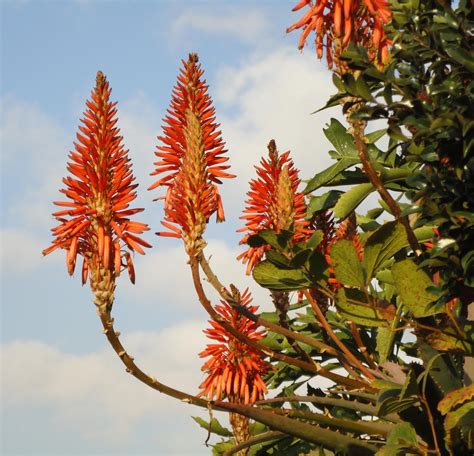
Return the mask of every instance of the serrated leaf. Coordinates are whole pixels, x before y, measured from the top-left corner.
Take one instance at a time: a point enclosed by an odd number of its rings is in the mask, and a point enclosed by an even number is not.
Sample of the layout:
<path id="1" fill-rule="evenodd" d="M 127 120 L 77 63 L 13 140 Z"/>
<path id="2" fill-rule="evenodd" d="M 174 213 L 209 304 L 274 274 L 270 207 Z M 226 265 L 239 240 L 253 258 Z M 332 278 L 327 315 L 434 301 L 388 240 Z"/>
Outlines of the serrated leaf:
<path id="1" fill-rule="evenodd" d="M 441 393 L 446 394 L 463 386 L 462 382 L 458 375 L 457 370 L 450 356 L 446 354 L 444 356 L 423 341 L 418 342 L 418 348 L 419 356 L 427 367 L 427 371 L 434 383 Z"/>
<path id="2" fill-rule="evenodd" d="M 404 306 L 417 318 L 433 315 L 439 312 L 431 306 L 432 302 L 436 300 L 437 296 L 427 290 L 428 287 L 433 285 L 433 282 L 425 272 L 419 268 L 417 264 L 412 259 L 406 259 L 396 263 L 392 267 L 392 276 L 394 281 L 394 285 Z"/>
<path id="3" fill-rule="evenodd" d="M 363 183 L 353 187 L 342 195 L 340 197 L 338 201 L 334 207 L 334 212 L 335 216 L 341 219 L 345 218 L 361 204 L 367 196 L 375 190 L 371 183 Z"/>
<path id="4" fill-rule="evenodd" d="M 447 394 L 438 404 L 438 410 L 444 415 L 448 413 L 452 408 L 474 398 L 474 384 L 455 390 Z"/>
<path id="5" fill-rule="evenodd" d="M 412 369 L 410 369 L 408 373 L 407 377 L 401 391 L 400 392 L 400 400 L 406 399 L 412 396 L 417 396 L 418 394 L 418 387 L 416 375 Z"/>
<path id="6" fill-rule="evenodd" d="M 303 272 L 297 269 L 280 269 L 268 260 L 265 260 L 256 265 L 253 271 L 253 277 L 256 282 L 263 287 L 274 290 L 290 291 L 308 287 L 312 284 L 303 273 Z"/>
<path id="7" fill-rule="evenodd" d="M 337 202 L 340 196 L 344 192 L 337 190 L 330 190 L 322 195 L 316 196 L 311 197 L 308 205 L 307 214 L 307 218 L 311 218 L 315 212 L 326 210 L 332 208 Z"/>
<path id="8" fill-rule="evenodd" d="M 332 268 L 334 269 L 336 278 L 339 282 L 345 285 L 361 288 L 365 287 L 365 281 L 364 272 L 355 247 L 352 241 L 342 239 L 331 246 L 330 255 L 332 262 Z"/>
<path id="9" fill-rule="evenodd" d="M 193 420 L 198 423 L 201 427 L 210 432 L 221 436 L 228 437 L 232 436 L 233 434 L 231 431 L 222 426 L 216 418 L 213 418 L 210 423 L 210 424 L 203 419 L 199 417 L 192 417 Z"/>
<path id="10" fill-rule="evenodd" d="M 374 272 L 377 272 L 382 264 L 400 250 L 407 245 L 407 238 L 405 228 L 399 223 L 395 221 L 391 222 L 387 222 L 369 236 L 364 246 L 364 255 L 363 262 L 367 277 L 372 278 Z"/>
<path id="11" fill-rule="evenodd" d="M 446 415 L 445 422 L 445 430 L 449 431 L 456 427 L 461 426 L 474 426 L 474 401 L 471 401 L 463 405 L 450 412 Z"/>

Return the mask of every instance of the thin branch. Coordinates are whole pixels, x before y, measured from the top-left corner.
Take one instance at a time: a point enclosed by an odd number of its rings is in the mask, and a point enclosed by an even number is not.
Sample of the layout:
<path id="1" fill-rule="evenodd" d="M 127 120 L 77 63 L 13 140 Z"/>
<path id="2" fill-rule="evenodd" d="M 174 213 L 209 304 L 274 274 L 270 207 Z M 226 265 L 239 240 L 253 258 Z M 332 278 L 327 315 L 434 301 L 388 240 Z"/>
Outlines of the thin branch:
<path id="1" fill-rule="evenodd" d="M 368 152 L 364 134 L 364 122 L 349 121 L 352 126 L 352 133 L 361 163 L 362 167 L 370 182 L 390 209 L 394 217 L 404 226 L 407 236 L 408 241 L 413 251 L 418 255 L 420 251 L 420 247 L 412 228 L 407 217 L 406 216 L 402 216 L 400 207 L 385 187 L 379 175 L 374 168 L 370 159 Z"/>
<path id="2" fill-rule="evenodd" d="M 233 297 L 219 280 L 203 255 L 201 255 L 198 259 L 207 279 L 223 299 L 231 303 L 236 310 L 250 320 L 276 333 L 308 345 L 316 349 L 321 353 L 327 353 L 337 357 L 338 352 L 332 347 L 311 337 L 294 332 L 274 323 L 264 319 L 248 311 L 245 307 L 235 303 Z"/>
<path id="3" fill-rule="evenodd" d="M 367 362 L 370 367 L 375 370 L 378 370 L 378 367 L 371 357 L 367 350 L 367 347 L 364 345 L 359 332 L 359 328 L 357 326 L 354 322 L 351 322 L 351 331 L 355 341 L 360 351 L 363 355 Z"/>
<path id="4" fill-rule="evenodd" d="M 353 367 L 357 367 L 366 377 L 372 380 L 375 379 L 374 375 L 357 359 L 347 347 L 338 337 L 334 332 L 329 324 L 326 319 L 319 306 L 308 291 L 304 289 L 303 293 L 307 299 L 310 303 L 318 319 L 322 326 L 326 331 L 331 338 L 346 356 L 348 360 L 352 365 Z"/>
<path id="5" fill-rule="evenodd" d="M 249 448 L 254 445 L 264 442 L 273 440 L 280 439 L 286 436 L 286 434 L 278 431 L 269 431 L 264 433 L 256 435 L 245 441 L 225 451 L 221 456 L 230 456 L 234 454 L 243 449 Z"/>
<path id="6" fill-rule="evenodd" d="M 356 389 L 363 388 L 373 390 L 368 384 L 333 373 L 315 362 L 312 364 L 306 362 L 283 354 L 275 351 L 265 346 L 250 339 L 242 334 L 220 316 L 214 309 L 207 297 L 202 286 L 199 270 L 199 260 L 195 257 L 190 257 L 189 262 L 192 273 L 193 281 L 199 301 L 204 308 L 213 320 L 217 322 L 227 331 L 236 338 L 261 353 L 274 359 L 300 368 L 301 369 L 327 378 L 338 384 L 341 384 Z"/>

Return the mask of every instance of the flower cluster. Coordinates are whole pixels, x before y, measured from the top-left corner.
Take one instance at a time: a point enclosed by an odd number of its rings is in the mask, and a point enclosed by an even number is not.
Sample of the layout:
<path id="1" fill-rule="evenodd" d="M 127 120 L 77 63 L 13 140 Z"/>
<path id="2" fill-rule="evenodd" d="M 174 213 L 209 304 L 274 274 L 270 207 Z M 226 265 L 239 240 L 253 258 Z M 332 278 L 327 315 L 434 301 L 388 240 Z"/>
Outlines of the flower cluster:
<path id="1" fill-rule="evenodd" d="M 148 190 L 162 186 L 167 187 L 164 203 L 165 220 L 161 224 L 170 231 L 156 233 L 163 236 L 182 238 L 188 255 L 197 256 L 204 246 L 202 235 L 211 215 L 216 213 L 218 223 L 225 218 L 220 195 L 216 184 L 220 184 L 222 179 L 235 177 L 225 171 L 230 167 L 224 164 L 229 159 L 224 156 L 226 149 L 216 122 L 215 111 L 210 97 L 207 92 L 208 88 L 206 81 L 202 79 L 203 73 L 196 54 L 190 54 L 188 60 L 184 62 L 174 89 L 168 115 L 164 118 L 163 135 L 158 138 L 162 144 L 157 147 L 156 155 L 160 160 L 155 163 L 156 169 L 151 175 L 163 175 Z"/>
<path id="2" fill-rule="evenodd" d="M 215 397 L 218 401 L 225 396 L 233 402 L 252 404 L 257 400 L 262 399 L 267 390 L 266 386 L 262 378 L 271 368 L 270 364 L 261 358 L 260 354 L 251 347 L 243 343 L 227 332 L 218 322 L 210 320 L 211 328 L 204 331 L 206 335 L 218 343 L 208 344 L 205 350 L 199 354 L 201 358 L 211 356 L 202 368 L 208 375 L 200 386 L 200 394 L 211 400 Z M 234 328 L 249 339 L 256 342 L 264 338 L 265 334 L 264 330 L 258 330 L 258 325 L 241 314 L 226 301 L 222 301 L 215 308 L 219 315 Z M 238 299 L 238 304 L 247 308 L 250 312 L 255 313 L 258 307 L 250 305 L 252 299 L 247 289 Z"/>
<path id="3" fill-rule="evenodd" d="M 376 61 L 378 65 L 382 66 L 388 61 L 389 55 L 388 48 L 391 42 L 384 32 L 384 25 L 390 22 L 391 18 L 390 3 L 386 0 L 314 0 L 302 0 L 293 8 L 294 12 L 308 5 L 308 9 L 301 19 L 287 29 L 287 33 L 297 29 L 302 29 L 298 47 L 303 48 L 310 33 L 314 31 L 316 35 L 315 41 L 318 58 L 322 58 L 324 47 L 326 51 L 328 66 L 332 68 L 334 58 L 338 58 L 351 42 L 367 49 L 370 58 Z"/>
<path id="4" fill-rule="evenodd" d="M 239 229 L 240 232 L 249 231 L 239 243 L 244 245 L 250 236 L 256 234 L 265 229 L 269 229 L 278 232 L 285 230 L 294 230 L 293 242 L 297 243 L 305 239 L 312 231 L 308 229 L 308 223 L 305 219 L 306 211 L 306 206 L 303 193 L 298 191 L 299 181 L 298 172 L 289 156 L 289 150 L 279 156 L 274 139 L 268 145 L 269 155 L 268 159 L 262 158 L 260 165 L 255 167 L 257 171 L 257 179 L 250 180 L 250 190 L 247 194 L 250 198 L 246 201 L 247 206 L 241 219 L 247 220 L 245 227 Z M 247 264 L 247 275 L 251 272 L 254 267 L 258 263 L 269 246 L 265 245 L 260 247 L 250 247 L 237 258 Z"/>
<path id="5" fill-rule="evenodd" d="M 117 127 L 116 102 L 110 102 L 111 90 L 105 76 L 99 71 L 97 75 L 95 88 L 92 92 L 90 101 L 86 102 L 87 107 L 78 133 L 74 151 L 70 152 L 70 161 L 67 168 L 71 175 L 62 180 L 66 187 L 60 191 L 67 197 L 67 201 L 58 201 L 53 204 L 65 208 L 52 214 L 61 223 L 52 230 L 55 239 L 50 247 L 42 252 L 46 255 L 58 248 L 67 249 L 66 261 L 69 274 L 73 274 L 76 264 L 77 255 L 83 256 L 82 277 L 83 285 L 87 280 L 88 274 L 99 268 L 105 268 L 115 276 L 119 275 L 123 267 L 127 266 L 131 282 L 135 280 L 132 258 L 128 250 L 144 254 L 143 247 L 151 246 L 138 235 L 149 229 L 146 224 L 130 220 L 129 217 L 144 209 L 129 209 L 129 205 L 136 197 L 134 178 L 128 153 L 122 145 L 122 138 Z"/>

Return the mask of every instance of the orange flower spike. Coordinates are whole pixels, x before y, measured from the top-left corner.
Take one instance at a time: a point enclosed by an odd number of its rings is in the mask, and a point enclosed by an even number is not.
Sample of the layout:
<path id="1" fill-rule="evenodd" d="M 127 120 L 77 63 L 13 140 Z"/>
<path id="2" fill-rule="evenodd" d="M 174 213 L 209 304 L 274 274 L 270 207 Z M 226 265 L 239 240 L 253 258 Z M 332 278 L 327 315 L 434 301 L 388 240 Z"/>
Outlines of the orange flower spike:
<path id="1" fill-rule="evenodd" d="M 91 100 L 86 102 L 87 108 L 84 114 L 75 145 L 75 151 L 69 153 L 70 162 L 66 166 L 71 175 L 62 180 L 66 187 L 60 191 L 67 197 L 69 201 L 58 201 L 53 204 L 67 209 L 52 214 L 61 223 L 52 230 L 54 237 L 52 245 L 43 251 L 44 256 L 58 248 L 66 249 L 68 272 L 73 275 L 77 255 L 83 256 L 82 283 L 86 283 L 89 274 L 97 279 L 99 269 L 103 268 L 110 273 L 112 280 L 121 273 L 123 256 L 121 248 L 130 232 L 141 234 L 149 228 L 146 224 L 129 221 L 128 217 L 144 209 L 128 209 L 129 203 L 135 199 L 136 195 L 128 151 L 123 149 L 122 140 L 117 127 L 116 102 L 110 102 L 111 89 L 105 77 L 99 70 L 96 80 L 96 85 L 91 95 Z M 137 241 L 143 246 L 150 247 L 148 243 L 137 237 Z M 128 243 L 130 250 L 141 251 Z"/>
<path id="2" fill-rule="evenodd" d="M 279 232 L 283 230 L 294 229 L 293 243 L 297 243 L 305 239 L 312 231 L 308 228 L 309 222 L 305 221 L 306 207 L 303 193 L 297 190 L 300 183 L 298 172 L 289 156 L 289 151 L 279 155 L 277 151 L 275 141 L 271 140 L 268 146 L 269 158 L 261 160 L 261 166 L 256 168 L 258 177 L 250 182 L 250 190 L 247 194 L 250 198 L 246 201 L 247 206 L 241 219 L 248 221 L 245 226 L 237 231 L 241 232 L 248 231 L 239 244 L 245 244 L 250 236 L 256 234 L 262 230 L 269 229 Z M 250 247 L 238 257 L 247 267 L 247 275 L 251 272 L 253 268 L 261 259 L 268 246 L 263 246 L 258 248 Z"/>
<path id="3" fill-rule="evenodd" d="M 225 156 L 226 149 L 215 119 L 215 110 L 207 90 L 206 81 L 202 79 L 203 73 L 196 54 L 190 54 L 187 62 L 183 61 L 183 66 L 174 89 L 168 115 L 164 118 L 163 135 L 158 138 L 161 142 L 155 153 L 159 160 L 155 164 L 156 168 L 152 175 L 162 175 L 148 190 L 163 186 L 167 188 L 164 203 L 165 217 L 161 224 L 170 231 L 156 233 L 160 235 L 182 238 L 188 255 L 197 256 L 204 246 L 202 235 L 211 216 L 216 213 L 217 222 L 224 221 L 224 213 L 217 185 L 222 183 L 220 179 L 236 177 L 227 172 L 229 166 L 225 164 L 229 158 Z"/>
<path id="4" fill-rule="evenodd" d="M 251 403 L 263 398 L 267 389 L 262 377 L 271 370 L 271 365 L 262 359 L 255 350 L 232 336 L 217 322 L 210 320 L 212 328 L 204 331 L 207 336 L 218 343 L 208 344 L 205 350 L 200 353 L 200 357 L 211 357 L 204 365 L 202 370 L 206 372 L 207 376 L 200 386 L 201 390 L 199 395 L 205 396 L 210 400 L 220 400 L 226 397 L 232 402 Z M 221 304 L 216 306 L 216 310 L 222 318 L 251 340 L 257 342 L 265 337 L 265 332 L 258 329 L 258 325 L 239 313 L 227 302 L 221 300 Z M 238 303 L 254 314 L 259 307 L 250 305 L 252 299 L 248 290 L 245 290 L 243 294 L 236 293 Z"/>
<path id="5" fill-rule="evenodd" d="M 333 63 L 351 42 L 366 48 L 371 58 L 380 66 L 386 64 L 389 57 L 388 48 L 392 42 L 386 37 L 383 26 L 391 21 L 390 3 L 386 0 L 316 0 L 314 1 L 301 1 L 291 11 L 296 11 L 306 6 L 308 7 L 302 18 L 287 29 L 287 33 L 301 28 L 302 30 L 298 45 L 299 50 L 303 48 L 310 33 L 314 30 L 316 49 L 318 58 L 322 57 L 324 47 L 326 50 L 326 56 L 329 69 Z"/>

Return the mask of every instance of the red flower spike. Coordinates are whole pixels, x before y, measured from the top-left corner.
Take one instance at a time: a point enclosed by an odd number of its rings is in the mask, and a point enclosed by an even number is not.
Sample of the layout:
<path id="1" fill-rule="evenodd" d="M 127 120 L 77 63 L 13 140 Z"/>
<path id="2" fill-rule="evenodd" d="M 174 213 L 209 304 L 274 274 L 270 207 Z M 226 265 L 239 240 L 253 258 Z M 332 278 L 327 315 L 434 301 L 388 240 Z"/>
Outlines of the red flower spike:
<path id="1" fill-rule="evenodd" d="M 199 396 L 206 396 L 209 400 L 227 398 L 231 401 L 250 404 L 263 398 L 267 390 L 265 383 L 262 378 L 271 369 L 271 365 L 262 359 L 256 350 L 243 343 L 228 333 L 217 321 L 209 320 L 211 328 L 204 331 L 207 336 L 218 343 L 208 344 L 205 350 L 198 355 L 202 358 L 210 357 L 201 369 L 208 374 L 206 378 L 201 384 Z M 258 325 L 242 315 L 227 302 L 221 300 L 221 304 L 216 306 L 216 310 L 222 318 L 242 334 L 256 342 L 264 338 L 265 330 L 258 330 Z M 250 312 L 255 313 L 258 307 L 250 305 L 252 299 L 247 288 L 242 295 L 237 295 L 239 304 L 247 308 Z"/>
<path id="2" fill-rule="evenodd" d="M 391 21 L 390 3 L 386 0 L 314 0 L 302 0 L 291 11 L 296 11 L 306 6 L 309 8 L 298 22 L 288 28 L 287 33 L 297 29 L 302 29 L 298 46 L 301 50 L 305 45 L 308 37 L 311 32 L 315 33 L 316 50 L 318 58 L 322 58 L 325 47 L 328 66 L 332 68 L 334 58 L 338 58 L 341 53 L 347 48 L 350 42 L 362 46 L 367 49 L 370 58 L 376 61 L 377 65 L 381 67 L 388 62 L 389 56 L 388 48 L 391 44 L 384 31 L 383 27 Z"/>
<path id="3" fill-rule="evenodd" d="M 110 102 L 111 89 L 105 77 L 99 70 L 96 80 L 96 86 L 91 95 L 91 100 L 86 102 L 87 108 L 84 114 L 75 145 L 75 150 L 69 154 L 70 161 L 67 168 L 71 175 L 62 180 L 66 187 L 60 191 L 69 199 L 53 203 L 66 209 L 53 213 L 60 224 L 51 230 L 55 238 L 51 246 L 43 251 L 44 256 L 58 248 L 67 249 L 66 260 L 68 271 L 72 276 L 75 268 L 77 255 L 84 256 L 82 268 L 82 283 L 85 284 L 89 273 L 94 273 L 100 268 L 110 271 L 113 277 L 118 276 L 124 266 L 133 271 L 130 254 L 122 250 L 125 246 L 140 253 L 145 253 L 140 246 L 152 247 L 136 235 L 148 230 L 147 224 L 129 221 L 128 217 L 144 209 L 128 209 L 130 202 L 136 198 L 134 179 L 127 150 L 123 149 L 122 140 L 117 127 L 116 102 Z"/>
<path id="4" fill-rule="evenodd" d="M 246 226 L 237 231 L 249 231 L 239 243 L 244 245 L 251 235 L 258 234 L 261 230 L 268 229 L 278 231 L 294 229 L 293 243 L 297 243 L 307 238 L 313 231 L 308 228 L 309 222 L 305 220 L 306 210 L 307 209 L 303 193 L 297 191 L 300 181 L 297 170 L 289 156 L 289 151 L 279 155 L 277 151 L 275 141 L 271 140 L 268 146 L 269 154 L 269 159 L 262 158 L 260 167 L 256 165 L 257 179 L 251 180 L 246 209 L 240 218 L 246 220 Z M 261 247 L 250 247 L 237 258 L 247 264 L 247 275 L 251 272 L 255 265 L 259 263 L 264 253 L 270 247 L 266 245 Z"/>
<path id="5" fill-rule="evenodd" d="M 163 175 L 148 190 L 161 186 L 168 187 L 164 201 L 165 218 L 161 224 L 170 231 L 156 233 L 159 235 L 183 238 L 187 253 L 194 256 L 198 254 L 204 245 L 202 235 L 211 216 L 216 213 L 217 222 L 224 221 L 224 213 L 217 185 L 221 183 L 221 179 L 236 177 L 226 172 L 229 166 L 224 164 L 229 159 L 223 155 L 227 152 L 215 119 L 215 113 L 205 80 L 201 79 L 204 72 L 198 62 L 198 55 L 190 54 L 187 62 L 183 61 L 183 66 L 174 89 L 168 115 L 164 118 L 163 135 L 158 138 L 161 142 L 154 154 L 160 159 L 155 163 L 156 169 L 151 175 Z"/>

